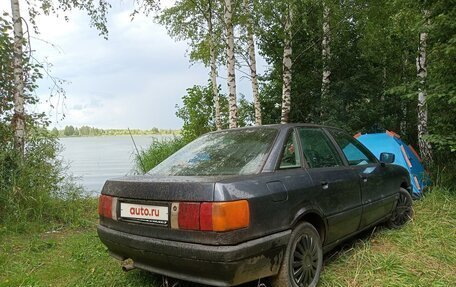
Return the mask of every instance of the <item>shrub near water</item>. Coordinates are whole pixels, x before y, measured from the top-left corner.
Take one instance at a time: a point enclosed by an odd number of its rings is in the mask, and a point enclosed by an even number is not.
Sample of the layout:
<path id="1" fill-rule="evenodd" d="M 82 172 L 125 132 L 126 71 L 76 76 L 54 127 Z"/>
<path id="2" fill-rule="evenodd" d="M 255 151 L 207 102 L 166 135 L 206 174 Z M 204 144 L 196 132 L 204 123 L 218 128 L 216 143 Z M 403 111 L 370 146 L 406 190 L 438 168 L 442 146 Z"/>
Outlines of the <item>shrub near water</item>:
<path id="1" fill-rule="evenodd" d="M 58 157 L 60 146 L 57 139 L 49 134 L 48 130 L 38 128 L 29 130 L 24 154 L 22 158 L 13 147 L 12 133 L 3 125 L 0 149 L 0 224 L 10 231 L 24 231 L 34 225 L 40 225 L 47 228 L 58 225 L 79 224 L 83 223 L 81 215 L 86 212 L 88 200 L 83 196 L 83 189 L 75 184 L 71 176 L 66 173 L 66 169 Z"/>
<path id="2" fill-rule="evenodd" d="M 147 172 L 153 168 L 174 153 L 187 144 L 187 141 L 182 138 L 175 138 L 171 139 L 164 139 L 162 140 L 154 139 L 151 145 L 147 149 L 140 151 L 140 154 L 135 157 L 136 167 L 137 172 L 142 174 Z"/>

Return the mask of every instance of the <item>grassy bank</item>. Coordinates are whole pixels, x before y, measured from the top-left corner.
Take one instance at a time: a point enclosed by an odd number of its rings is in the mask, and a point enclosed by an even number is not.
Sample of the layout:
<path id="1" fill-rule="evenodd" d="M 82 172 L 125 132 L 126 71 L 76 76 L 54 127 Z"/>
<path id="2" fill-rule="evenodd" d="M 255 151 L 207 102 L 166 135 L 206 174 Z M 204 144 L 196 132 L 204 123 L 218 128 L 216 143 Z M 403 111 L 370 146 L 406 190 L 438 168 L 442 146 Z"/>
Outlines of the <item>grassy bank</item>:
<path id="1" fill-rule="evenodd" d="M 379 228 L 373 232 L 369 232 L 327 255 L 320 286 L 451 286 L 456 280 L 456 195 L 439 188 L 415 205 L 415 220 L 400 230 L 391 230 Z M 100 242 L 95 232 L 96 218 L 95 211 L 87 219 L 93 223 L 87 228 L 52 230 L 46 232 L 30 234 L 11 233 L 0 227 L 0 286 L 161 286 L 161 278 L 148 273 L 135 270 L 123 274 L 117 261 L 109 257 L 104 246 Z"/>
<path id="2" fill-rule="evenodd" d="M 333 252 L 327 258 L 321 286 L 437 286 L 454 286 L 456 279 L 456 195 L 444 190 L 436 190 L 422 200 L 415 202 L 415 215 L 413 222 L 398 230 L 390 230 L 379 227 L 375 232 L 364 235 L 361 239 L 355 240 Z"/>

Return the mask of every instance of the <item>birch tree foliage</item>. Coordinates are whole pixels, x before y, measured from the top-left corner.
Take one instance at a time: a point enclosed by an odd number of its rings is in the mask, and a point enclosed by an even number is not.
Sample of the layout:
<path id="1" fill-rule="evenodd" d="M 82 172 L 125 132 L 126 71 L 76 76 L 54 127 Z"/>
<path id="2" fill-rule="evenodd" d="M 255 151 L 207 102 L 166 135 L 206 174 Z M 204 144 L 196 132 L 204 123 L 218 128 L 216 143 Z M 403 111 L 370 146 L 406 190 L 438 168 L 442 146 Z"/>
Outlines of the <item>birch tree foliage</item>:
<path id="1" fill-rule="evenodd" d="M 183 120 L 182 134 L 184 141 L 188 142 L 205 133 L 215 130 L 215 124 L 214 99 L 212 95 L 211 83 L 207 86 L 198 86 L 196 85 L 187 89 L 187 94 L 182 97 L 183 106 L 176 105 L 177 111 L 175 115 Z M 220 97 L 222 103 L 224 119 L 226 123 L 227 121 L 228 104 L 225 97 Z"/>
<path id="2" fill-rule="evenodd" d="M 0 121 L 11 121 L 11 111 L 14 107 L 13 102 L 13 91 L 14 84 L 13 77 L 13 64 L 12 66 L 13 58 L 13 41 L 10 37 L 12 26 L 10 22 L 2 16 L 0 16 L 0 85 Z"/>
<path id="3" fill-rule="evenodd" d="M 208 20 L 211 20 L 213 28 L 213 36 L 215 52 L 217 56 L 217 63 L 223 62 L 223 52 L 224 47 L 222 35 L 223 31 L 223 24 L 221 21 L 222 6 L 221 8 L 219 1 L 209 0 L 182 0 L 176 2 L 173 6 L 162 10 L 156 18 L 158 22 L 166 27 L 168 33 L 173 39 L 187 42 L 190 49 L 188 49 L 190 61 L 195 62 L 201 62 L 206 66 L 210 65 L 209 33 Z"/>
<path id="4" fill-rule="evenodd" d="M 11 122 L 16 114 L 16 103 L 13 98 L 17 87 L 14 72 L 14 62 L 17 55 L 14 50 L 13 24 L 9 15 L 3 14 L 0 18 L 0 184 L 0 224 L 7 226 L 13 226 L 27 222 L 45 222 L 49 223 L 49 219 L 58 224 L 63 222 L 70 223 L 73 217 L 66 216 L 62 208 L 58 208 L 61 199 L 78 199 L 82 198 L 82 189 L 77 186 L 68 175 L 59 155 L 60 146 L 57 140 L 47 129 L 49 122 L 44 114 L 34 112 L 32 106 L 38 103 L 38 98 L 35 93 L 37 82 L 42 76 L 43 67 L 31 58 L 29 51 L 22 53 L 20 60 L 23 76 L 23 105 L 30 107 L 21 119 L 25 122 L 24 144 L 23 149 L 17 150 L 14 127 Z M 27 228 L 23 224 L 21 228 Z"/>
<path id="5" fill-rule="evenodd" d="M 258 51 L 270 66 L 265 74 L 259 77 L 260 94 L 263 124 L 278 123 L 281 118 L 283 79 L 283 58 L 285 33 L 283 15 L 285 6 L 292 3 L 293 20 L 292 25 L 292 68 L 291 95 L 289 122 L 309 122 L 320 123 L 324 121 L 329 124 L 343 127 L 350 132 L 369 132 L 387 129 L 400 133 L 403 139 L 414 146 L 418 146 L 418 118 L 417 113 L 418 95 L 418 83 L 416 65 L 420 29 L 423 24 L 422 9 L 429 10 L 429 18 L 427 45 L 427 76 L 426 83 L 428 115 L 428 133 L 425 137 L 431 144 L 437 163 L 455 161 L 456 145 L 456 78 L 454 65 L 449 64 L 456 62 L 455 35 L 456 4 L 454 0 L 419 1 L 409 0 L 376 1 L 372 0 L 340 1 L 326 1 L 331 7 L 329 23 L 331 38 L 329 67 L 331 71 L 327 119 L 322 118 L 320 107 L 323 67 L 322 51 L 323 9 L 320 1 L 286 1 L 256 0 L 253 15 Z M 240 18 L 240 27 L 244 23 Z"/>
<path id="6" fill-rule="evenodd" d="M 217 78 L 218 73 L 217 64 L 221 61 L 223 52 L 222 37 L 223 26 L 220 19 L 221 7 L 220 2 L 213 0 L 200 0 L 196 1 L 190 0 L 177 1 L 174 6 L 163 10 L 157 18 L 159 22 L 166 27 L 170 36 L 178 40 L 184 40 L 189 43 L 190 51 L 189 50 L 190 61 L 202 61 L 206 66 L 210 66 L 210 74 L 212 89 L 214 100 L 216 129 L 220 130 L 222 126 Z"/>
<path id="7" fill-rule="evenodd" d="M 366 108 L 366 116 L 371 126 L 376 124 L 381 127 L 394 130 L 401 134 L 407 142 L 416 142 L 416 127 L 417 123 L 416 110 L 416 90 L 413 86 L 416 80 L 416 69 L 414 65 L 416 56 L 417 42 L 416 32 L 419 9 L 415 4 L 410 1 L 406 3 L 402 0 L 397 1 L 391 1 L 382 4 L 377 1 L 369 1 L 355 11 L 354 16 L 357 20 L 358 32 L 360 36 L 358 43 L 360 56 L 364 63 L 367 79 L 366 93 L 361 94 L 361 99 L 370 99 L 361 105 Z"/>
<path id="8" fill-rule="evenodd" d="M 2 130 L 7 129 L 11 129 L 10 122 L 12 121 L 14 113 L 14 101 L 13 97 L 15 89 L 14 70 L 13 61 L 14 63 L 14 40 L 11 36 L 13 32 L 13 25 L 8 15 L 0 16 L 0 123 L 3 127 Z M 21 64 L 24 75 L 24 105 L 34 105 L 39 101 L 33 92 L 37 87 L 36 83 L 42 76 L 42 66 L 30 59 L 30 55 L 26 54 L 22 54 Z M 45 116 L 41 114 L 31 113 L 25 116 L 25 121 L 30 122 L 39 121 Z"/>
<path id="9" fill-rule="evenodd" d="M 184 123 L 182 129 L 182 134 L 185 142 L 188 142 L 205 133 L 216 130 L 216 126 L 214 98 L 212 96 L 212 89 L 210 81 L 207 86 L 196 85 L 187 89 L 186 93 L 182 98 L 182 106 L 176 104 L 176 116 L 182 119 Z M 239 122 L 239 126 L 253 125 L 255 121 L 254 112 L 254 105 L 245 99 L 245 97 L 241 95 L 238 102 Z M 228 128 L 229 120 L 229 113 L 227 96 L 220 92 L 220 97 L 221 119 L 223 129 Z"/>
<path id="10" fill-rule="evenodd" d="M 47 15 L 52 12 L 61 11 L 67 11 L 74 8 L 85 10 L 91 18 L 91 25 L 95 26 L 99 30 L 101 34 L 107 37 L 106 18 L 106 14 L 110 4 L 104 0 L 98 1 L 98 5 L 93 5 L 94 1 L 88 0 L 61 0 L 57 1 L 47 0 L 40 1 L 24 0 L 25 7 L 22 7 L 19 0 L 11 0 L 11 12 L 14 38 L 13 47 L 13 67 L 14 83 L 12 92 L 14 113 L 11 122 L 12 127 L 14 131 L 14 145 L 19 154 L 23 155 L 24 151 L 26 134 L 26 97 L 25 93 L 26 81 L 26 77 L 31 76 L 25 68 L 23 61 L 24 56 L 23 53 L 24 47 L 28 44 L 25 37 L 23 27 L 24 19 L 21 15 L 21 7 L 28 12 L 30 22 L 36 33 L 40 33 L 36 24 L 36 17 L 42 13 Z M 28 57 L 32 58 L 30 47 Z M 30 36 L 30 30 L 26 29 L 28 36 Z"/>
<path id="11" fill-rule="evenodd" d="M 452 0 L 425 1 L 424 9 L 429 10 L 428 43 L 428 70 L 427 89 L 428 95 L 429 135 L 427 138 L 433 146 L 434 150 L 440 152 L 434 155 L 436 161 L 447 161 L 456 160 L 456 69 L 454 63 L 456 63 L 456 27 L 455 23 L 456 15 L 456 1 Z M 449 157 L 445 154 L 449 152 L 453 153 L 453 157 Z"/>
<path id="12" fill-rule="evenodd" d="M 281 107 L 280 114 L 280 122 L 285 123 L 289 122 L 289 117 L 291 105 L 292 75 L 292 68 L 293 62 L 292 55 L 293 30 L 293 26 L 296 3 L 293 1 L 283 1 L 279 3 L 272 1 L 263 1 L 261 12 L 263 16 L 260 22 L 261 29 L 260 36 L 261 40 L 266 45 L 262 48 L 265 48 L 271 44 L 267 39 L 274 35 L 279 36 L 279 37 L 276 41 L 280 48 L 275 56 L 281 59 L 281 65 L 278 66 L 281 71 L 282 88 L 280 94 L 282 99 L 274 103 L 274 108 L 278 108 Z"/>
<path id="13" fill-rule="evenodd" d="M 74 9 L 86 12 L 90 19 L 90 26 L 95 28 L 101 33 L 99 34 L 106 38 L 108 36 L 107 17 L 111 5 L 108 0 L 24 0 L 25 7 L 28 12 L 30 22 L 34 28 L 35 32 L 39 33 L 39 28 L 36 22 L 36 17 L 42 14 L 47 15 L 53 14 L 64 17 L 65 20 L 69 21 L 70 17 L 66 13 Z"/>
<path id="14" fill-rule="evenodd" d="M 319 113 L 319 103 L 315 97 L 320 94 L 321 79 L 316 83 L 310 75 L 315 73 L 315 64 L 310 65 L 306 63 L 318 55 L 321 59 L 321 48 L 314 43 L 319 36 L 321 28 L 317 15 L 319 10 L 317 1 L 284 1 L 280 2 L 265 0 L 258 5 L 260 17 L 258 17 L 258 45 L 261 54 L 270 67 L 266 74 L 262 76 L 263 81 L 260 96 L 263 107 L 263 124 L 280 122 L 282 113 L 283 77 L 283 66 L 285 39 L 289 37 L 285 31 L 285 21 L 289 5 L 292 14 L 291 33 L 291 40 L 293 44 L 291 61 L 292 67 L 291 96 L 290 102 L 289 121 L 297 121 L 296 113 L 300 115 L 302 122 L 311 122 L 310 118 Z M 314 87 L 315 93 L 307 97 L 301 96 L 304 91 L 303 85 L 309 86 L 309 84 Z"/>

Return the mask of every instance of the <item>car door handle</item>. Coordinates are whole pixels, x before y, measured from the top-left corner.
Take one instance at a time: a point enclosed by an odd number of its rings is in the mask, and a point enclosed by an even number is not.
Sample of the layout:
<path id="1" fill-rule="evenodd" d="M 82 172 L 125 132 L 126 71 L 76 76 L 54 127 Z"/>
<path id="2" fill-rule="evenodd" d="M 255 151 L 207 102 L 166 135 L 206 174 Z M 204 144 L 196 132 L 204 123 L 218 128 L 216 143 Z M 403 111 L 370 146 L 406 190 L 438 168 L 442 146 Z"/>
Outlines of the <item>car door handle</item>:
<path id="1" fill-rule="evenodd" d="M 324 181 L 321 181 L 322 190 L 323 189 L 325 190 L 328 189 L 329 185 L 327 181 L 323 180 Z"/>
<path id="2" fill-rule="evenodd" d="M 366 176 L 361 176 L 362 181 L 365 183 L 368 181 L 368 177 Z"/>

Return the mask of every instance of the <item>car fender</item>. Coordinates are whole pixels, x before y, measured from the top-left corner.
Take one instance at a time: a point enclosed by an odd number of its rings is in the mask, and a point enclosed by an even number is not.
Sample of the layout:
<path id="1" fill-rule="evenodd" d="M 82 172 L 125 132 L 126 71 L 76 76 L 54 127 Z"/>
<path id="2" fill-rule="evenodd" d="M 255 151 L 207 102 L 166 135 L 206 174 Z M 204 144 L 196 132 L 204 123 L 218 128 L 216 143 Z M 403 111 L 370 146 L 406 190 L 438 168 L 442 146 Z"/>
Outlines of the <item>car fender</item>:
<path id="1" fill-rule="evenodd" d="M 319 229 L 315 226 L 317 229 L 322 237 L 325 237 L 328 231 L 328 227 L 327 220 L 320 208 L 318 206 L 310 204 L 311 205 L 304 206 L 302 207 L 296 212 L 294 217 L 290 225 L 291 228 L 293 228 L 307 217 L 310 216 L 316 216 L 323 224 L 323 226 L 321 226 L 322 230 L 318 230 Z M 308 222 L 310 223 L 314 225 L 315 225 L 315 222 Z M 325 238 L 321 238 L 323 243 Z"/>

